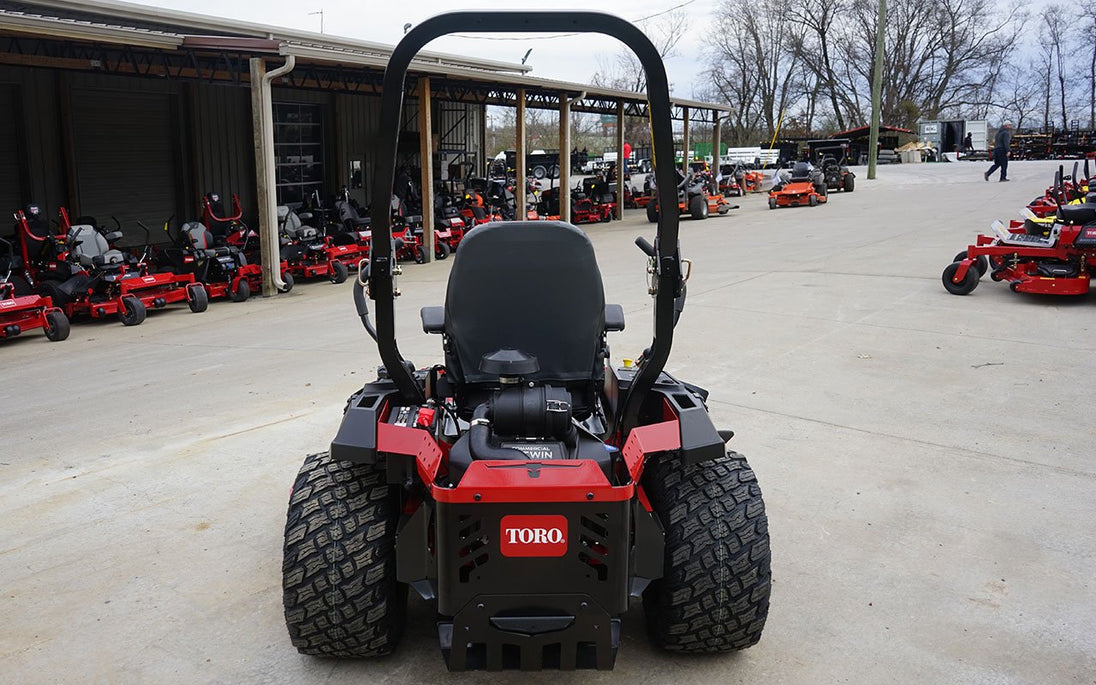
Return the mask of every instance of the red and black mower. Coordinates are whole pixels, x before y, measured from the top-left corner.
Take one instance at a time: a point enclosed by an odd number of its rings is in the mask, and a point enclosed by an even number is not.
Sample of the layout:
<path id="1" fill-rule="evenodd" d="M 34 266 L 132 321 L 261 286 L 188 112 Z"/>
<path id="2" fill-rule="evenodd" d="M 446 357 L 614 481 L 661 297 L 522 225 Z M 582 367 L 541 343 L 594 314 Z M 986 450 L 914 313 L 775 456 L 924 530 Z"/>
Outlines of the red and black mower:
<path id="1" fill-rule="evenodd" d="M 213 237 L 215 247 L 225 246 L 237 249 L 246 265 L 241 267 L 242 275 L 246 276 L 250 292 L 260 292 L 262 288 L 262 276 L 260 240 L 258 234 L 242 220 L 243 210 L 237 194 L 232 194 L 233 213 L 229 215 L 225 210 L 220 194 L 208 191 L 202 198 L 202 224 L 208 229 Z M 285 286 L 280 292 L 289 292 L 294 284 L 293 275 L 289 272 L 287 263 L 283 258 L 279 264 L 280 276 Z"/>
<path id="2" fill-rule="evenodd" d="M 981 277 L 988 271 L 993 281 L 1007 281 L 1014 292 L 1057 295 L 1083 295 L 1089 291 L 1091 275 L 1096 272 L 1096 201 L 1077 204 L 1058 204 L 1053 224 L 1037 220 L 1033 215 L 1024 221 L 1013 222 L 1007 229 L 1000 220 L 992 223 L 993 235 L 980 234 L 966 251 L 958 253 L 942 274 L 942 282 L 947 292 L 958 295 L 969 295 L 978 286 Z M 1059 169 L 1056 181 L 1057 197 L 1063 197 L 1061 189 L 1066 180 Z"/>
<path id="3" fill-rule="evenodd" d="M 775 183 L 769 193 L 768 205 L 770 209 L 793 206 L 809 206 L 813 207 L 828 201 L 828 190 L 821 172 L 806 162 L 796 162 L 790 170 L 781 170 L 779 182 Z"/>
<path id="4" fill-rule="evenodd" d="M 280 252 L 281 259 L 287 264 L 287 271 L 295 277 L 306 278 L 327 278 L 331 283 L 338 284 L 345 282 L 349 274 L 350 263 L 355 265 L 369 252 L 360 248 L 356 243 L 338 245 L 334 244 L 315 227 L 305 225 L 294 211 L 286 205 L 277 206 L 277 216 L 279 224 Z"/>
<path id="5" fill-rule="evenodd" d="M 40 327 L 49 341 L 64 341 L 70 334 L 70 321 L 62 310 L 54 306 L 51 299 L 32 293 L 26 280 L 17 281 L 23 288 L 21 293 L 11 274 L 21 266 L 20 259 L 10 241 L 0 238 L 0 300 L 0 340 L 12 338 Z"/>
<path id="6" fill-rule="evenodd" d="M 243 302 L 251 296 L 253 282 L 257 292 L 261 286 L 262 273 L 259 264 L 249 264 L 241 249 L 222 241 L 220 245 L 209 229 L 199 222 L 186 222 L 172 235 L 169 221 L 164 225 L 172 240 L 172 245 L 157 249 L 157 262 L 161 269 L 177 273 L 190 273 L 205 286 L 209 300 L 229 298 L 236 302 Z"/>
<path id="7" fill-rule="evenodd" d="M 385 73 L 374 184 L 373 249 L 366 273 L 354 281 L 354 300 L 363 325 L 376 341 L 383 364 L 376 379 L 351 396 L 329 452 L 307 456 L 291 492 L 284 541 L 282 602 L 292 643 L 305 655 L 367 658 L 393 652 L 405 630 L 409 587 L 436 607 L 438 639 L 450 670 L 613 668 L 629 598 L 641 598 L 653 642 L 667 650 L 692 653 L 723 652 L 746 648 L 759 641 L 768 613 L 771 580 L 769 538 L 762 494 L 746 459 L 724 446 L 733 433 L 716 429 L 706 408 L 707 391 L 665 373 L 677 319 L 684 309 L 687 262 L 681 258 L 677 213 L 661 217 L 653 244 L 639 237 L 654 295 L 654 338 L 635 364 L 610 364 L 607 333 L 624 329 L 623 308 L 606 302 L 593 244 L 578 227 L 556 221 L 493 222 L 468 233 L 450 273 L 444 305 L 421 309 L 423 331 L 441 336 L 445 362 L 418 368 L 402 357 L 395 338 L 396 265 L 386 198 L 394 176 L 406 74 L 413 56 L 430 41 L 451 32 L 605 32 L 634 49 L 647 73 L 654 158 L 673 160 L 671 109 L 666 76 L 658 51 L 637 27 L 602 12 L 454 12 L 425 20 L 410 30 L 395 48 Z M 656 169 L 663 203 L 675 203 L 675 171 L 669 164 Z M 374 299 L 376 326 L 369 318 L 367 298 Z"/>
<path id="8" fill-rule="evenodd" d="M 709 174 L 692 172 L 685 174 L 676 170 L 677 184 L 677 216 L 688 214 L 693 220 L 702 220 L 713 214 L 724 215 L 733 209 L 737 209 L 739 205 L 730 205 L 718 190 L 713 193 Z M 660 206 L 658 199 L 661 195 L 657 188 L 661 180 L 656 179 L 652 186 L 652 196 L 656 200 L 646 203 L 646 214 L 649 222 L 654 223 L 659 222 Z"/>
<path id="9" fill-rule="evenodd" d="M 116 219 L 116 230 L 103 232 L 93 218 L 81 217 L 72 224 L 64 207 L 59 209 L 59 226 L 64 238 L 64 251 L 57 253 L 52 264 L 44 265 L 35 260 L 27 259 L 30 275 L 39 294 L 47 296 L 72 319 L 82 316 L 98 319 L 116 315 L 125 326 L 142 324 L 149 309 L 159 309 L 171 304 L 185 302 L 194 313 L 204 312 L 208 306 L 208 297 L 203 285 L 195 280 L 192 274 L 154 273 L 149 269 L 150 232 L 143 224 L 139 224 L 145 233 L 146 241 L 139 257 L 118 249 L 114 244 L 124 236 Z M 17 214 L 24 259 L 35 245 L 41 244 L 26 215 L 21 212 Z"/>

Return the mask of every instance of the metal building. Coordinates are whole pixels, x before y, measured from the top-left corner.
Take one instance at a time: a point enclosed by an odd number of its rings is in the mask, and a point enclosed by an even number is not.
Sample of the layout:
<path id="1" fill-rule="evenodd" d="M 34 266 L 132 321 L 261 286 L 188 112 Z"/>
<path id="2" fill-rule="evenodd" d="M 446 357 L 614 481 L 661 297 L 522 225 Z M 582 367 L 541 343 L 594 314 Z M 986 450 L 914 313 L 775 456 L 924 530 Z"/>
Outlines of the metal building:
<path id="1" fill-rule="evenodd" d="M 34 201 L 51 213 L 63 205 L 73 213 L 149 223 L 196 218 L 203 192 L 238 193 L 248 221 L 260 226 L 265 242 L 274 242 L 274 203 L 299 201 L 314 188 L 327 196 L 346 184 L 357 201 L 365 203 L 373 171 L 370 151 L 379 119 L 379 89 L 391 46 L 113 1 L 39 0 L 16 2 L 0 1 L 0 207 L 9 211 Z M 524 65 L 423 52 L 412 65 L 400 149 L 409 165 L 422 169 L 421 187 L 432 188 L 442 163 L 460 162 L 480 174 L 486 172 L 486 105 L 515 106 L 521 122 L 525 106 L 561 111 L 561 150 L 568 151 L 563 122 L 570 111 L 646 117 L 645 95 L 531 77 Z M 715 136 L 724 106 L 675 99 L 675 115 L 681 120 L 715 123 Z M 428 233 L 432 234 L 429 203 L 423 203 Z M 567 188 L 566 163 L 561 188 Z"/>

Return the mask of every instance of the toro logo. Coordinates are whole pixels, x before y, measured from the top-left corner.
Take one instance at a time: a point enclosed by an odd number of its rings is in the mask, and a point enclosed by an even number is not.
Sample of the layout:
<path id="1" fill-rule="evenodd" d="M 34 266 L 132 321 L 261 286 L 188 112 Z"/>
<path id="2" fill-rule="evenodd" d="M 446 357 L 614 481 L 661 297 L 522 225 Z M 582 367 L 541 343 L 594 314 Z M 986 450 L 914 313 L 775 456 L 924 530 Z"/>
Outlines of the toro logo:
<path id="1" fill-rule="evenodd" d="M 500 550 L 503 555 L 509 557 L 560 557 L 567 553 L 567 518 L 561 515 L 510 515 L 502 518 L 500 526 Z"/>

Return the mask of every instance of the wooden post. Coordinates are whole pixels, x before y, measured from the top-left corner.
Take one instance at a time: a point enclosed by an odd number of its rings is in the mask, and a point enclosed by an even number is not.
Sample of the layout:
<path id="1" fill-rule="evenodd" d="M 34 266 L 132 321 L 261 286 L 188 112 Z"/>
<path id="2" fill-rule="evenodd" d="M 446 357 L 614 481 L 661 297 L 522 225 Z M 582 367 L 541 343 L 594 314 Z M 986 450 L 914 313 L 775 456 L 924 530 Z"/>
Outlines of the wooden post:
<path id="1" fill-rule="evenodd" d="M 689 152 L 691 144 L 690 141 L 690 128 L 689 109 L 686 105 L 682 107 L 683 117 L 683 152 L 682 171 L 687 175 L 689 172 L 689 163 L 691 160 Z"/>
<path id="2" fill-rule="evenodd" d="M 427 262 L 432 261 L 434 256 L 434 211 L 433 202 L 434 192 L 432 136 L 432 104 L 430 86 L 430 78 L 426 76 L 419 76 L 418 83 L 419 121 L 420 131 L 420 187 L 422 202 L 423 238 Z"/>
<path id="3" fill-rule="evenodd" d="M 515 129 L 516 135 L 515 148 L 516 158 L 515 163 L 516 173 L 515 185 L 516 213 L 516 219 L 523 222 L 526 218 L 526 177 L 527 173 L 526 166 L 525 139 L 525 111 L 526 97 L 525 88 L 520 88 L 517 92 Z"/>
<path id="4" fill-rule="evenodd" d="M 717 178 L 720 174 L 721 118 L 721 113 L 717 110 L 712 110 L 713 121 L 712 156 L 713 156 L 712 181 L 713 187 L 711 192 L 714 194 L 719 194 L 719 182 Z"/>
<path id="5" fill-rule="evenodd" d="M 627 167 L 627 161 L 624 157 L 623 151 L 624 143 L 624 103 L 622 100 L 617 102 L 617 122 L 616 139 L 615 143 L 617 160 L 617 195 L 616 219 L 621 220 L 623 216 L 625 174 Z"/>
<path id="6" fill-rule="evenodd" d="M 488 126 L 487 109 L 488 105 L 484 104 L 480 109 L 480 128 L 481 134 L 479 167 L 475 173 L 485 178 L 487 178 L 490 161 L 488 157 L 489 152 L 488 147 Z"/>
<path id="7" fill-rule="evenodd" d="M 255 160 L 256 196 L 258 207 L 259 232 L 262 278 L 262 293 L 264 297 L 274 296 L 277 292 L 273 279 L 273 268 L 280 263 L 269 256 L 278 252 L 278 232 L 276 208 L 268 206 L 267 199 L 275 181 L 267 164 L 267 145 L 273 143 L 265 138 L 266 124 L 264 114 L 263 98 L 264 78 L 266 72 L 265 61 L 261 58 L 249 59 L 251 99 L 252 130 Z"/>
<path id="8" fill-rule="evenodd" d="M 558 191 L 560 221 L 567 223 L 571 222 L 570 203 L 570 189 L 569 185 L 571 164 L 570 107 L 570 98 L 568 93 L 560 93 L 559 133 L 559 193 Z"/>

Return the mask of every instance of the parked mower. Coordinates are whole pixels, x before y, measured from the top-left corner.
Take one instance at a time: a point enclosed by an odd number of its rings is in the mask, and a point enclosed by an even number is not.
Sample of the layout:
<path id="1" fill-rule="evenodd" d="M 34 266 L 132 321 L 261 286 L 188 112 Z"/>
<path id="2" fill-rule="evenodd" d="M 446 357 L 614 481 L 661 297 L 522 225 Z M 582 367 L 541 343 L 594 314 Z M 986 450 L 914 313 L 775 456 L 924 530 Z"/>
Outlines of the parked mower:
<path id="1" fill-rule="evenodd" d="M 260 292 L 262 288 L 261 253 L 259 235 L 242 220 L 243 210 L 237 194 L 231 194 L 233 209 L 231 215 L 226 212 L 220 194 L 208 191 L 202 198 L 203 213 L 201 222 L 210 232 L 213 237 L 215 247 L 227 246 L 238 250 L 243 259 L 249 266 L 243 270 L 251 292 Z M 280 292 L 289 292 L 295 283 L 287 262 L 283 258 L 278 265 L 281 278 L 285 286 Z"/>
<path id="2" fill-rule="evenodd" d="M 202 224 L 195 221 L 185 223 L 173 233 L 170 229 L 170 219 L 163 227 L 173 241 L 171 245 L 157 250 L 157 262 L 161 269 L 175 273 L 190 273 L 204 285 L 209 299 L 231 298 L 235 303 L 247 300 L 253 291 L 252 283 L 256 292 L 261 288 L 262 273 L 259 264 L 249 264 L 241 249 L 225 243 L 218 245 L 211 231 Z"/>
<path id="3" fill-rule="evenodd" d="M 287 270 L 297 278 L 326 278 L 332 283 L 337 284 L 345 282 L 349 274 L 349 263 L 357 264 L 367 252 L 361 250 L 355 245 L 334 245 L 314 227 L 304 225 L 296 213 L 287 206 L 277 206 L 277 216 L 279 224 L 279 235 L 281 243 L 280 254 L 281 258 L 288 266 Z"/>
<path id="4" fill-rule="evenodd" d="M 770 209 L 792 206 L 809 206 L 813 207 L 828 201 L 828 190 L 821 172 L 806 162 L 798 162 L 789 170 L 782 170 L 778 182 L 774 184 L 769 194 L 768 205 Z"/>
<path id="5" fill-rule="evenodd" d="M 1096 202 L 1079 204 L 1062 204 L 1057 207 L 1054 223 L 1048 224 L 1032 214 L 1020 222 L 1014 222 L 1007 228 L 998 220 L 992 224 L 993 235 L 980 234 L 965 252 L 959 253 L 943 271 L 942 282 L 948 293 L 966 295 L 974 291 L 983 275 L 989 271 L 993 281 L 1007 281 L 1013 291 L 1039 294 L 1080 295 L 1088 293 L 1091 275 L 1096 271 Z M 1064 178 L 1059 170 L 1057 178 L 1057 194 L 1061 195 Z"/>
<path id="6" fill-rule="evenodd" d="M 737 209 L 738 205 L 730 205 L 721 193 L 712 194 L 709 179 L 705 174 L 692 172 L 686 174 L 677 171 L 677 215 L 683 215 L 688 213 L 693 220 L 704 220 L 711 214 L 726 215 L 731 209 Z M 656 201 L 647 203 L 646 211 L 648 222 L 655 223 L 659 221 L 660 204 Z M 659 195 L 656 182 L 653 189 L 656 199 Z"/>
<path id="7" fill-rule="evenodd" d="M 676 212 L 660 218 L 653 245 L 639 237 L 654 298 L 654 339 L 636 362 L 614 368 L 609 361 L 607 333 L 624 329 L 623 308 L 606 302 L 593 246 L 582 230 L 562 222 L 493 222 L 468 233 L 450 273 L 444 306 L 422 308 L 423 331 L 441 336 L 445 363 L 418 368 L 402 357 L 395 338 L 395 263 L 387 198 L 395 166 L 407 69 L 414 55 L 431 40 L 451 32 L 599 31 L 633 47 L 646 71 L 654 158 L 673 160 L 671 108 L 665 70 L 650 39 L 629 23 L 601 12 L 453 12 L 419 22 L 396 45 L 384 76 L 373 203 L 373 249 L 366 273 L 353 283 L 357 313 L 377 345 L 383 365 L 376 379 L 351 396 L 330 451 L 306 457 L 290 496 L 284 540 L 283 603 L 289 635 L 300 653 L 331 657 L 369 657 L 392 653 L 404 632 L 408 587 L 436 605 L 439 642 L 449 669 L 613 668 L 629 597 L 642 598 L 652 640 L 666 650 L 695 653 L 732 651 L 756 644 L 766 621 L 770 592 L 770 548 L 764 504 L 753 472 L 742 456 L 724 447 L 732 432 L 716 430 L 706 408 L 707 391 L 664 373 L 677 320 L 683 310 L 689 263 L 681 258 Z M 676 202 L 674 169 L 656 167 L 664 206 Z M 368 297 L 375 301 L 375 328 L 367 310 Z"/>
<path id="8" fill-rule="evenodd" d="M 54 306 L 51 299 L 29 292 L 29 284 L 26 284 L 28 292 L 17 292 L 16 284 L 13 280 L 13 273 L 20 265 L 20 259 L 10 241 L 0 238 L 0 340 L 13 338 L 23 333 L 40 328 L 50 342 L 66 340 L 70 332 L 70 321 L 62 310 Z"/>
<path id="9" fill-rule="evenodd" d="M 808 146 L 813 164 L 821 173 L 824 182 L 828 190 L 839 190 L 845 192 L 853 192 L 855 187 L 855 174 L 849 170 L 846 162 L 850 141 L 846 139 L 825 139 L 808 141 Z"/>

